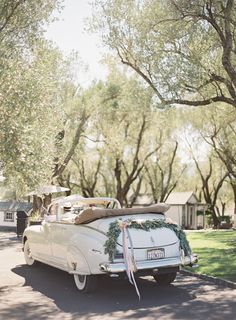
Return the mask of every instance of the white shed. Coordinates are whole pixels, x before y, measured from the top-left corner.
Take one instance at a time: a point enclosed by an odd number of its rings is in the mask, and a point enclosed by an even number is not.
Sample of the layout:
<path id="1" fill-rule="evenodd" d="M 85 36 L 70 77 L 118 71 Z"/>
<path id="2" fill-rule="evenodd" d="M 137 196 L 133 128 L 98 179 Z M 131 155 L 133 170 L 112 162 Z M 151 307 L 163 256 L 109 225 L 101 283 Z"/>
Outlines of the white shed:
<path id="1" fill-rule="evenodd" d="M 206 208 L 206 204 L 199 203 L 197 198 L 195 194 L 191 191 L 187 192 L 172 192 L 169 196 L 165 202 L 170 205 L 170 209 L 166 212 L 166 216 L 170 218 L 175 222 L 184 228 L 189 229 L 196 229 L 204 226 L 204 216 Z M 201 213 L 203 214 L 198 214 Z"/>
<path id="2" fill-rule="evenodd" d="M 26 213 L 30 211 L 31 210 L 33 206 L 32 203 L 27 202 L 9 201 L 0 201 L 0 228 L 1 226 L 6 227 L 16 227 L 17 221 L 17 215 L 16 217 L 17 211 L 25 211 Z"/>

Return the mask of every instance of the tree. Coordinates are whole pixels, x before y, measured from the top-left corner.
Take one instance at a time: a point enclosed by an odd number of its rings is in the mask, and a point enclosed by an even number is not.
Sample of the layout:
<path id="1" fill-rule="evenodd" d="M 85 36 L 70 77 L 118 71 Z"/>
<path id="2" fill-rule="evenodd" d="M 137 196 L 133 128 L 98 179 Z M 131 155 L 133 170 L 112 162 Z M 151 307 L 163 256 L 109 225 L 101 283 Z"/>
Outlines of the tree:
<path id="1" fill-rule="evenodd" d="M 63 111 L 61 107 L 63 103 L 58 94 L 62 89 L 66 76 L 66 65 L 58 51 L 49 47 L 47 43 L 41 40 L 34 48 L 34 54 L 32 54 L 29 61 L 21 60 L 18 64 L 13 63 L 9 80 L 4 82 L 8 76 L 7 73 L 0 78 L 2 98 L 0 102 L 0 110 L 1 114 L 0 123 L 0 137 L 1 141 L 0 152 L 0 161 L 2 165 L 4 175 L 8 184 L 15 187 L 23 194 L 29 189 L 35 188 L 39 184 L 49 182 L 53 165 L 53 161 L 55 154 L 55 138 L 63 122 Z"/>
<path id="2" fill-rule="evenodd" d="M 60 0 L 49 0 L 46 2 L 42 0 L 35 1 L 31 0 L 13 0 L 9 2 L 8 0 L 2 0 L 0 6 L 1 15 L 0 16 L 1 21 L 0 26 L 0 41 L 18 42 L 20 44 L 24 44 L 29 43 L 34 40 L 36 36 L 40 36 L 44 28 L 44 23 L 49 21 L 52 11 L 56 9 L 59 9 L 62 1 Z"/>
<path id="3" fill-rule="evenodd" d="M 78 171 L 79 176 L 79 180 L 76 184 L 75 182 L 74 185 L 77 185 L 80 189 L 84 197 L 94 197 L 99 194 L 98 193 L 97 187 L 98 181 L 98 176 L 100 173 L 101 163 L 101 159 L 100 157 L 97 161 L 95 154 L 95 160 L 93 159 L 92 152 L 88 155 L 89 156 L 85 158 L 85 154 L 82 159 L 79 159 L 79 161 L 73 160 L 75 164 Z M 89 162 L 89 165 L 85 166 L 85 161 L 87 165 L 88 163 Z M 87 171 L 88 167 L 90 168 L 89 172 Z M 88 160 L 92 157 L 92 161 Z"/>
<path id="4" fill-rule="evenodd" d="M 104 43 L 114 50 L 122 63 L 134 70 L 154 91 L 157 97 L 157 104 L 163 106 L 174 104 L 197 106 L 209 105 L 217 102 L 236 107 L 236 72 L 235 57 L 236 35 L 235 31 L 236 25 L 236 5 L 234 0 L 223 0 L 219 1 L 205 0 L 190 1 L 186 0 L 169 0 L 165 1 L 155 0 L 150 1 L 100 0 L 95 3 L 96 10 L 92 24 L 94 29 L 101 32 Z"/>
<path id="5" fill-rule="evenodd" d="M 153 150 L 144 154 L 143 160 L 140 156 L 145 133 L 147 124 L 147 120 L 144 114 L 141 121 L 140 127 L 137 133 L 137 140 L 133 142 L 132 147 L 133 151 L 131 154 L 130 161 L 125 160 L 125 153 L 124 155 L 125 149 L 123 153 L 124 154 L 120 154 L 115 157 L 114 173 L 116 181 L 116 197 L 123 206 L 124 203 L 128 204 L 128 200 L 127 197 L 130 190 L 131 186 L 135 180 L 139 177 L 141 172 L 144 168 L 146 162 L 155 152 L 159 147 L 158 146 Z M 127 162 L 129 162 L 129 167 L 128 169 Z M 126 133 L 129 134 L 129 132 Z"/>
<path id="6" fill-rule="evenodd" d="M 65 169 L 68 164 L 72 158 L 79 143 L 87 121 L 89 118 L 89 114 L 88 114 L 86 109 L 82 109 L 80 113 L 78 111 L 78 116 L 76 117 L 76 121 L 77 123 L 75 132 L 68 151 L 64 156 L 64 159 L 60 162 L 59 158 L 54 159 L 56 163 L 55 165 L 53 174 L 53 178 L 57 178 L 61 176 Z M 62 140 L 62 138 L 59 139 Z"/>
<path id="7" fill-rule="evenodd" d="M 82 193 L 88 195 L 99 195 L 103 194 L 116 196 L 122 203 L 127 202 L 127 195 L 133 183 L 138 177 L 139 173 L 143 170 L 145 158 L 151 156 L 152 151 L 147 145 L 143 146 L 146 137 L 150 119 L 142 109 L 150 110 L 151 97 L 149 92 L 140 86 L 136 79 L 130 78 L 116 70 L 112 74 L 106 83 L 99 82 L 82 94 L 81 99 L 86 102 L 88 112 L 90 116 L 88 120 L 86 130 L 82 133 L 83 139 L 79 150 L 73 154 L 72 159 L 74 164 L 69 166 L 67 172 L 72 170 L 74 174 L 69 177 L 74 181 L 74 185 L 79 186 Z M 77 167 L 77 175 L 75 169 L 75 164 Z M 65 144 L 70 146 L 71 142 Z M 132 120 L 137 117 L 136 121 Z"/>
<path id="8" fill-rule="evenodd" d="M 186 167 L 185 165 L 180 165 L 178 157 L 177 158 L 178 142 L 176 141 L 171 143 L 167 140 L 164 144 L 161 140 L 160 143 L 160 149 L 157 151 L 154 159 L 149 159 L 148 163 L 145 165 L 146 177 L 147 181 L 150 186 L 153 197 L 155 203 L 160 202 L 165 202 L 168 197 L 172 191 L 176 188 L 183 173 Z M 167 141 L 169 142 L 168 149 L 163 152 L 163 149 L 165 149 Z"/>
<path id="9" fill-rule="evenodd" d="M 129 77 L 119 71 L 114 69 L 105 85 L 101 89 L 101 95 L 100 110 L 97 115 L 94 127 L 97 133 L 96 137 L 103 141 L 100 147 L 100 151 L 104 154 L 107 159 L 106 163 L 109 165 L 110 176 L 115 182 L 115 197 L 119 200 L 122 205 L 124 204 L 128 205 L 128 196 L 131 188 L 140 176 L 146 162 L 158 147 L 155 143 L 151 141 L 147 142 L 151 120 L 151 115 L 152 93 L 141 86 L 139 82 L 133 77 Z M 106 178 L 106 186 L 108 184 Z"/>
<path id="10" fill-rule="evenodd" d="M 202 128 L 198 130 L 200 131 L 194 133 L 193 137 L 189 138 L 187 141 L 188 148 L 195 165 L 198 174 L 200 179 L 200 186 L 201 192 L 206 203 L 207 204 L 215 227 L 218 227 L 220 223 L 220 216 L 224 214 L 224 210 L 220 213 L 219 206 L 220 201 L 222 205 L 221 196 L 222 190 L 226 181 L 228 177 L 228 173 L 226 169 L 222 166 L 221 162 L 214 151 L 212 147 L 206 144 L 204 146 L 204 140 L 203 133 L 204 127 L 209 130 L 209 121 L 200 126 Z M 205 119 L 205 114 L 199 109 L 192 113 L 193 120 L 192 121 L 192 126 L 188 128 L 190 132 L 198 128 L 198 124 L 203 122 L 203 119 Z M 196 113 L 200 115 L 196 118 Z M 190 112 L 187 112 L 189 117 Z M 222 209 L 224 209 L 223 205 Z"/>
<path id="11" fill-rule="evenodd" d="M 220 190 L 222 188 L 223 184 L 225 181 L 228 174 L 227 172 L 222 172 L 221 176 L 217 177 L 215 177 L 213 173 L 213 169 L 212 158 L 209 158 L 209 162 L 208 169 L 206 170 L 202 169 L 199 163 L 195 157 L 194 159 L 197 170 L 200 176 L 202 183 L 202 189 L 205 202 L 208 204 L 209 208 L 213 221 L 214 227 L 218 227 L 220 223 L 219 216 L 219 210 L 217 210 L 217 201 Z"/>
<path id="12" fill-rule="evenodd" d="M 202 135 L 205 140 L 213 149 L 220 160 L 224 166 L 228 173 L 228 179 L 233 192 L 234 200 L 234 213 L 236 216 L 236 149 L 235 145 L 236 133 L 236 117 L 235 112 L 233 108 L 226 110 L 218 107 L 213 109 L 211 113 L 211 117 L 209 117 L 208 126 L 202 129 Z"/>
<path id="13" fill-rule="evenodd" d="M 69 187 L 70 189 L 78 191 L 91 196 L 97 194 L 96 185 L 95 181 L 91 182 L 94 174 L 92 169 L 94 164 L 97 166 L 96 159 L 94 162 L 92 158 L 97 156 L 97 147 L 95 147 L 95 151 L 87 145 L 94 140 L 88 136 L 91 134 L 91 136 L 98 133 L 94 129 L 94 121 L 96 121 L 97 113 L 100 107 L 99 105 L 104 98 L 100 94 L 101 83 L 93 84 L 87 89 L 75 90 L 75 87 L 70 84 L 70 88 L 67 91 L 67 103 L 64 107 L 66 116 L 64 125 L 59 133 L 57 141 L 57 156 L 55 159 L 55 165 L 53 175 L 53 180 L 58 182 L 62 185 Z M 94 186 L 89 186 L 90 183 L 94 184 Z M 95 176 L 95 180 L 97 180 L 97 173 Z"/>
<path id="14" fill-rule="evenodd" d="M 83 101 L 89 116 L 84 130 L 80 136 L 80 144 L 73 154 L 71 161 L 59 178 L 60 184 L 72 188 L 73 192 L 79 192 L 87 196 L 108 196 L 117 197 L 121 203 L 130 206 L 135 198 L 129 196 L 133 193 L 137 195 L 145 188 L 149 192 L 153 191 L 158 201 L 163 201 L 176 186 L 179 178 L 185 166 L 180 160 L 177 154 L 178 144 L 176 139 L 175 132 L 179 125 L 178 112 L 174 109 L 159 110 L 153 109 L 153 91 L 146 88 L 133 76 L 118 69 L 113 65 L 107 81 L 94 84 L 87 91 L 81 92 L 80 101 Z M 61 146 L 63 150 L 71 145 L 72 136 L 71 132 Z M 154 186 L 151 191 L 149 186 L 150 178 Z M 71 129 L 72 119 L 69 126 Z M 76 115 L 76 106 L 74 116 Z M 157 181 L 153 181 L 157 177 Z"/>
<path id="15" fill-rule="evenodd" d="M 17 189 L 19 195 L 24 195 L 29 190 L 40 184 L 50 182 L 55 159 L 58 133 L 62 130 L 65 119 L 63 108 L 66 99 L 60 94 L 64 91 L 66 82 L 72 84 L 68 61 L 64 59 L 59 51 L 51 46 L 43 37 L 44 27 L 50 19 L 53 10 L 60 7 L 61 1 L 57 0 L 42 1 L 24 0 L 3 1 L 0 5 L 0 54 L 0 64 L 1 68 L 0 77 L 0 137 L 1 141 L 0 152 L 0 161 L 7 184 Z"/>

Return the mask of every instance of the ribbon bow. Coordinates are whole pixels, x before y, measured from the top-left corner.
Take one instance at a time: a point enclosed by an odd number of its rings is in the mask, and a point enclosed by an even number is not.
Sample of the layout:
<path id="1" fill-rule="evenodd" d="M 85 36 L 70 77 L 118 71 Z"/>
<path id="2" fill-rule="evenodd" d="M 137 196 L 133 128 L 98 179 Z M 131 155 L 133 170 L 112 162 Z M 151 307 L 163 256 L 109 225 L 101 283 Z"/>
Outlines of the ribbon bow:
<path id="1" fill-rule="evenodd" d="M 137 270 L 136 263 L 135 264 L 133 245 L 132 241 L 128 227 L 131 223 L 130 221 L 126 220 L 125 221 L 121 220 L 119 222 L 118 220 L 119 227 L 122 233 L 122 237 L 123 253 L 125 266 L 127 275 L 130 283 L 135 286 L 136 292 L 140 301 L 140 295 L 134 276 L 134 272 L 138 271 Z M 130 255 L 129 244 L 131 249 L 131 253 Z"/>

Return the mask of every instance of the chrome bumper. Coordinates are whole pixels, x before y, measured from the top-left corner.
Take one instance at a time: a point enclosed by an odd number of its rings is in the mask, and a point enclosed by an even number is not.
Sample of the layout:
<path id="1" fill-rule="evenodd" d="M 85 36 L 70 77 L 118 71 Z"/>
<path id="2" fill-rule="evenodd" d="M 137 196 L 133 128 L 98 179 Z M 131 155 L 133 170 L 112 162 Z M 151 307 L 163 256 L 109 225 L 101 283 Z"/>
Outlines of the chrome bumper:
<path id="1" fill-rule="evenodd" d="M 183 258 L 181 257 L 168 258 L 156 260 L 154 260 L 136 261 L 135 265 L 136 263 L 137 270 L 145 270 L 159 268 L 185 266 L 189 265 L 192 266 L 197 262 L 197 256 L 195 255 L 190 255 L 192 256 L 187 256 Z M 101 263 L 100 266 L 100 270 L 104 272 L 113 273 L 117 273 L 124 272 L 126 271 L 124 262 L 115 262 L 113 263 Z"/>

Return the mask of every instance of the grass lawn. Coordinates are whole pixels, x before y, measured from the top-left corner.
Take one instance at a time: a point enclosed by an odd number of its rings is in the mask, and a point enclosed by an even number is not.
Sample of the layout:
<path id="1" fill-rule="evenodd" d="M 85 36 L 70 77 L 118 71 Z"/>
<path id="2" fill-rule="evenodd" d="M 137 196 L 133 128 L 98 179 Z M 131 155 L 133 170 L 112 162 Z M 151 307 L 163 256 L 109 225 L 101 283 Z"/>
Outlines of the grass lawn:
<path id="1" fill-rule="evenodd" d="M 198 261 L 199 267 L 197 268 L 188 268 L 190 271 L 198 273 L 205 274 L 228 280 L 236 282 L 236 231 L 220 231 L 213 230 L 209 231 L 197 232 L 186 231 L 187 238 L 194 253 L 198 254 L 199 262 Z"/>

